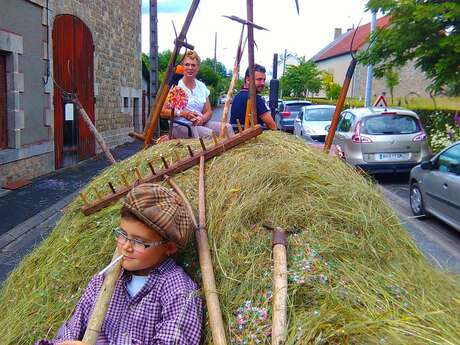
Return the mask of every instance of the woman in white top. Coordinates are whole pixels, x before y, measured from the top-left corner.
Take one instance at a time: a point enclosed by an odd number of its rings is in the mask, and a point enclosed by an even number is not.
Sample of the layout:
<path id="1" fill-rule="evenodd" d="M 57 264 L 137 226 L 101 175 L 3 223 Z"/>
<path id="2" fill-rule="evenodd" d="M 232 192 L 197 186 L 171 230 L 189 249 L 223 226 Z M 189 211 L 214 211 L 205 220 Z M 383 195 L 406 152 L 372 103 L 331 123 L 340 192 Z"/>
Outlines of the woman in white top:
<path id="1" fill-rule="evenodd" d="M 175 115 L 179 118 L 189 123 L 192 127 L 192 136 L 195 138 L 211 138 L 213 130 L 216 135 L 220 135 L 220 122 L 216 121 L 210 121 L 212 114 L 212 109 L 209 100 L 209 96 L 210 92 L 204 83 L 196 79 L 200 67 L 201 59 L 195 51 L 188 50 L 182 62 L 184 69 L 184 75 L 178 84 L 187 94 L 188 102 L 186 108 L 179 111 L 175 111 Z M 186 138 L 189 136 L 187 127 L 174 123 L 173 128 L 173 138 Z M 161 114 L 163 118 L 170 118 L 171 110 L 164 105 Z M 230 136 L 234 135 L 231 125 L 227 124 L 227 132 Z"/>

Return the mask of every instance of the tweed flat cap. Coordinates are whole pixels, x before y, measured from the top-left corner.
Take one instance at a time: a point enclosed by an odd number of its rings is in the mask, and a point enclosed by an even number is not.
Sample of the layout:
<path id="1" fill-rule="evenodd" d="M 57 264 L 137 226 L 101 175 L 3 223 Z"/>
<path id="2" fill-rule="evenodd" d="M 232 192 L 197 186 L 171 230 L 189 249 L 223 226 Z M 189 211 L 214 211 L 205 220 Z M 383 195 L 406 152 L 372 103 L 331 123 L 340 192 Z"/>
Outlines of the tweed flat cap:
<path id="1" fill-rule="evenodd" d="M 143 222 L 157 232 L 164 238 L 177 244 L 180 248 L 184 248 L 189 239 L 193 229 L 192 221 L 180 196 L 168 189 L 156 184 L 150 183 L 145 183 L 134 187 L 126 196 L 122 202 L 123 206 L 127 208 Z"/>

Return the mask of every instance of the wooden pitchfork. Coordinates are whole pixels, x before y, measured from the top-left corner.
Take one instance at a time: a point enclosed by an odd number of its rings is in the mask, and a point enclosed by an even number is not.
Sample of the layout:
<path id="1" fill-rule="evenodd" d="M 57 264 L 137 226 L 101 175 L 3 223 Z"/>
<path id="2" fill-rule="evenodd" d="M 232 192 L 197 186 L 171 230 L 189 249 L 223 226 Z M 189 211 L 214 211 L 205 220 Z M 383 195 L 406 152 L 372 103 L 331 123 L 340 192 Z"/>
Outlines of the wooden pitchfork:
<path id="1" fill-rule="evenodd" d="M 197 230 L 195 233 L 196 241 L 199 257 L 200 266 L 202 273 L 203 286 L 206 302 L 213 341 L 213 344 L 221 345 L 225 345 L 226 341 L 222 315 L 219 303 L 214 273 L 206 228 L 205 205 L 205 184 L 204 180 L 205 172 L 205 158 L 203 154 L 200 158 L 199 181 L 199 222 L 197 223 L 193 210 L 190 204 L 182 190 L 178 186 L 170 177 L 166 178 L 168 182 L 184 201 L 187 209 Z"/>

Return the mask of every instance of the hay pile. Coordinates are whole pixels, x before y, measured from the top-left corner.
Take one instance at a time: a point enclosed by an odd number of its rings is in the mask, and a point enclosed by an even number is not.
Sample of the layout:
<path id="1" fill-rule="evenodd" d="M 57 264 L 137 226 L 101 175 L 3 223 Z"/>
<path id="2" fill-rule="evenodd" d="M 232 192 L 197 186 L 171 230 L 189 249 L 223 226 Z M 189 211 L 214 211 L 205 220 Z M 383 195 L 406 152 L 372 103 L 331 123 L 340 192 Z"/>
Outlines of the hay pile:
<path id="1" fill-rule="evenodd" d="M 460 291 L 457 277 L 434 271 L 426 262 L 372 183 L 341 162 L 307 146 L 301 141 L 281 133 L 265 133 L 259 137 L 206 163 L 207 214 L 209 233 L 217 284 L 228 338 L 232 344 L 269 343 L 271 283 L 271 235 L 260 225 L 270 223 L 289 229 L 296 228 L 301 232 L 289 237 L 288 259 L 289 279 L 288 319 L 289 325 L 288 344 L 460 344 Z M 1 291 L 0 302 L 3 307 L 0 323 L 0 345 L 30 344 L 38 338 L 51 337 L 62 322 L 68 317 L 91 276 L 110 260 L 115 245 L 109 231 L 118 223 L 119 205 L 114 205 L 86 218 L 79 211 L 81 200 L 74 200 L 53 232 L 11 275 Z M 170 142 L 156 146 L 108 169 L 88 185 L 106 189 L 105 184 L 108 180 L 119 182 L 118 173 L 138 165 L 144 174 L 148 174 L 146 162 L 162 153 L 167 157 L 175 157 L 174 150 L 185 156 L 187 151 L 183 145 Z M 178 183 L 196 206 L 198 167 L 175 177 Z M 195 249 L 191 245 L 185 254 L 178 259 L 196 280 L 200 281 Z M 207 328 L 204 343 L 212 344 Z"/>

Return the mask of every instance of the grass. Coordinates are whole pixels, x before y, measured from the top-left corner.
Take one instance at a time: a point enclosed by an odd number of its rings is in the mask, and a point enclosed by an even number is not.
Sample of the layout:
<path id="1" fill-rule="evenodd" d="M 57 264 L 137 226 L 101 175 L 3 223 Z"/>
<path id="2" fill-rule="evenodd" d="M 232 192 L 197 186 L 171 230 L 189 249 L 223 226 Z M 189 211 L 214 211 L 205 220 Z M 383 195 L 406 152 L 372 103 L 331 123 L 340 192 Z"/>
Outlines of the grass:
<path id="1" fill-rule="evenodd" d="M 372 182 L 359 174 L 339 160 L 307 146 L 300 140 L 280 132 L 266 132 L 258 138 L 206 162 L 207 222 L 217 285 L 228 339 L 231 344 L 269 344 L 271 312 L 271 234 L 260 225 L 268 223 L 298 232 L 289 235 L 288 260 L 289 279 L 288 316 L 288 344 L 460 344 L 460 298 L 459 277 L 435 270 L 428 264 Z M 68 206 L 62 219 L 47 239 L 20 263 L 2 287 L 0 301 L 4 308 L 0 322 L 0 345 L 30 344 L 43 337 L 52 338 L 58 327 L 68 318 L 91 276 L 107 264 L 115 246 L 109 231 L 119 222 L 119 205 L 113 205 L 87 218 L 80 213 L 81 200 L 76 199 Z M 184 157 L 188 152 L 182 143 L 168 142 L 144 151 L 106 170 L 86 186 L 90 198 L 96 198 L 89 189 L 93 186 L 108 193 L 107 180 L 121 185 L 119 174 L 138 166 L 144 175 L 148 173 L 147 161 L 155 158 L 156 165 L 160 154 L 175 160 L 174 150 Z M 174 177 L 196 208 L 198 167 Z M 200 275 L 196 252 L 191 244 L 177 259 L 199 283 Z M 204 344 L 213 344 L 206 326 Z M 193 140 L 195 149 L 200 145 Z"/>

